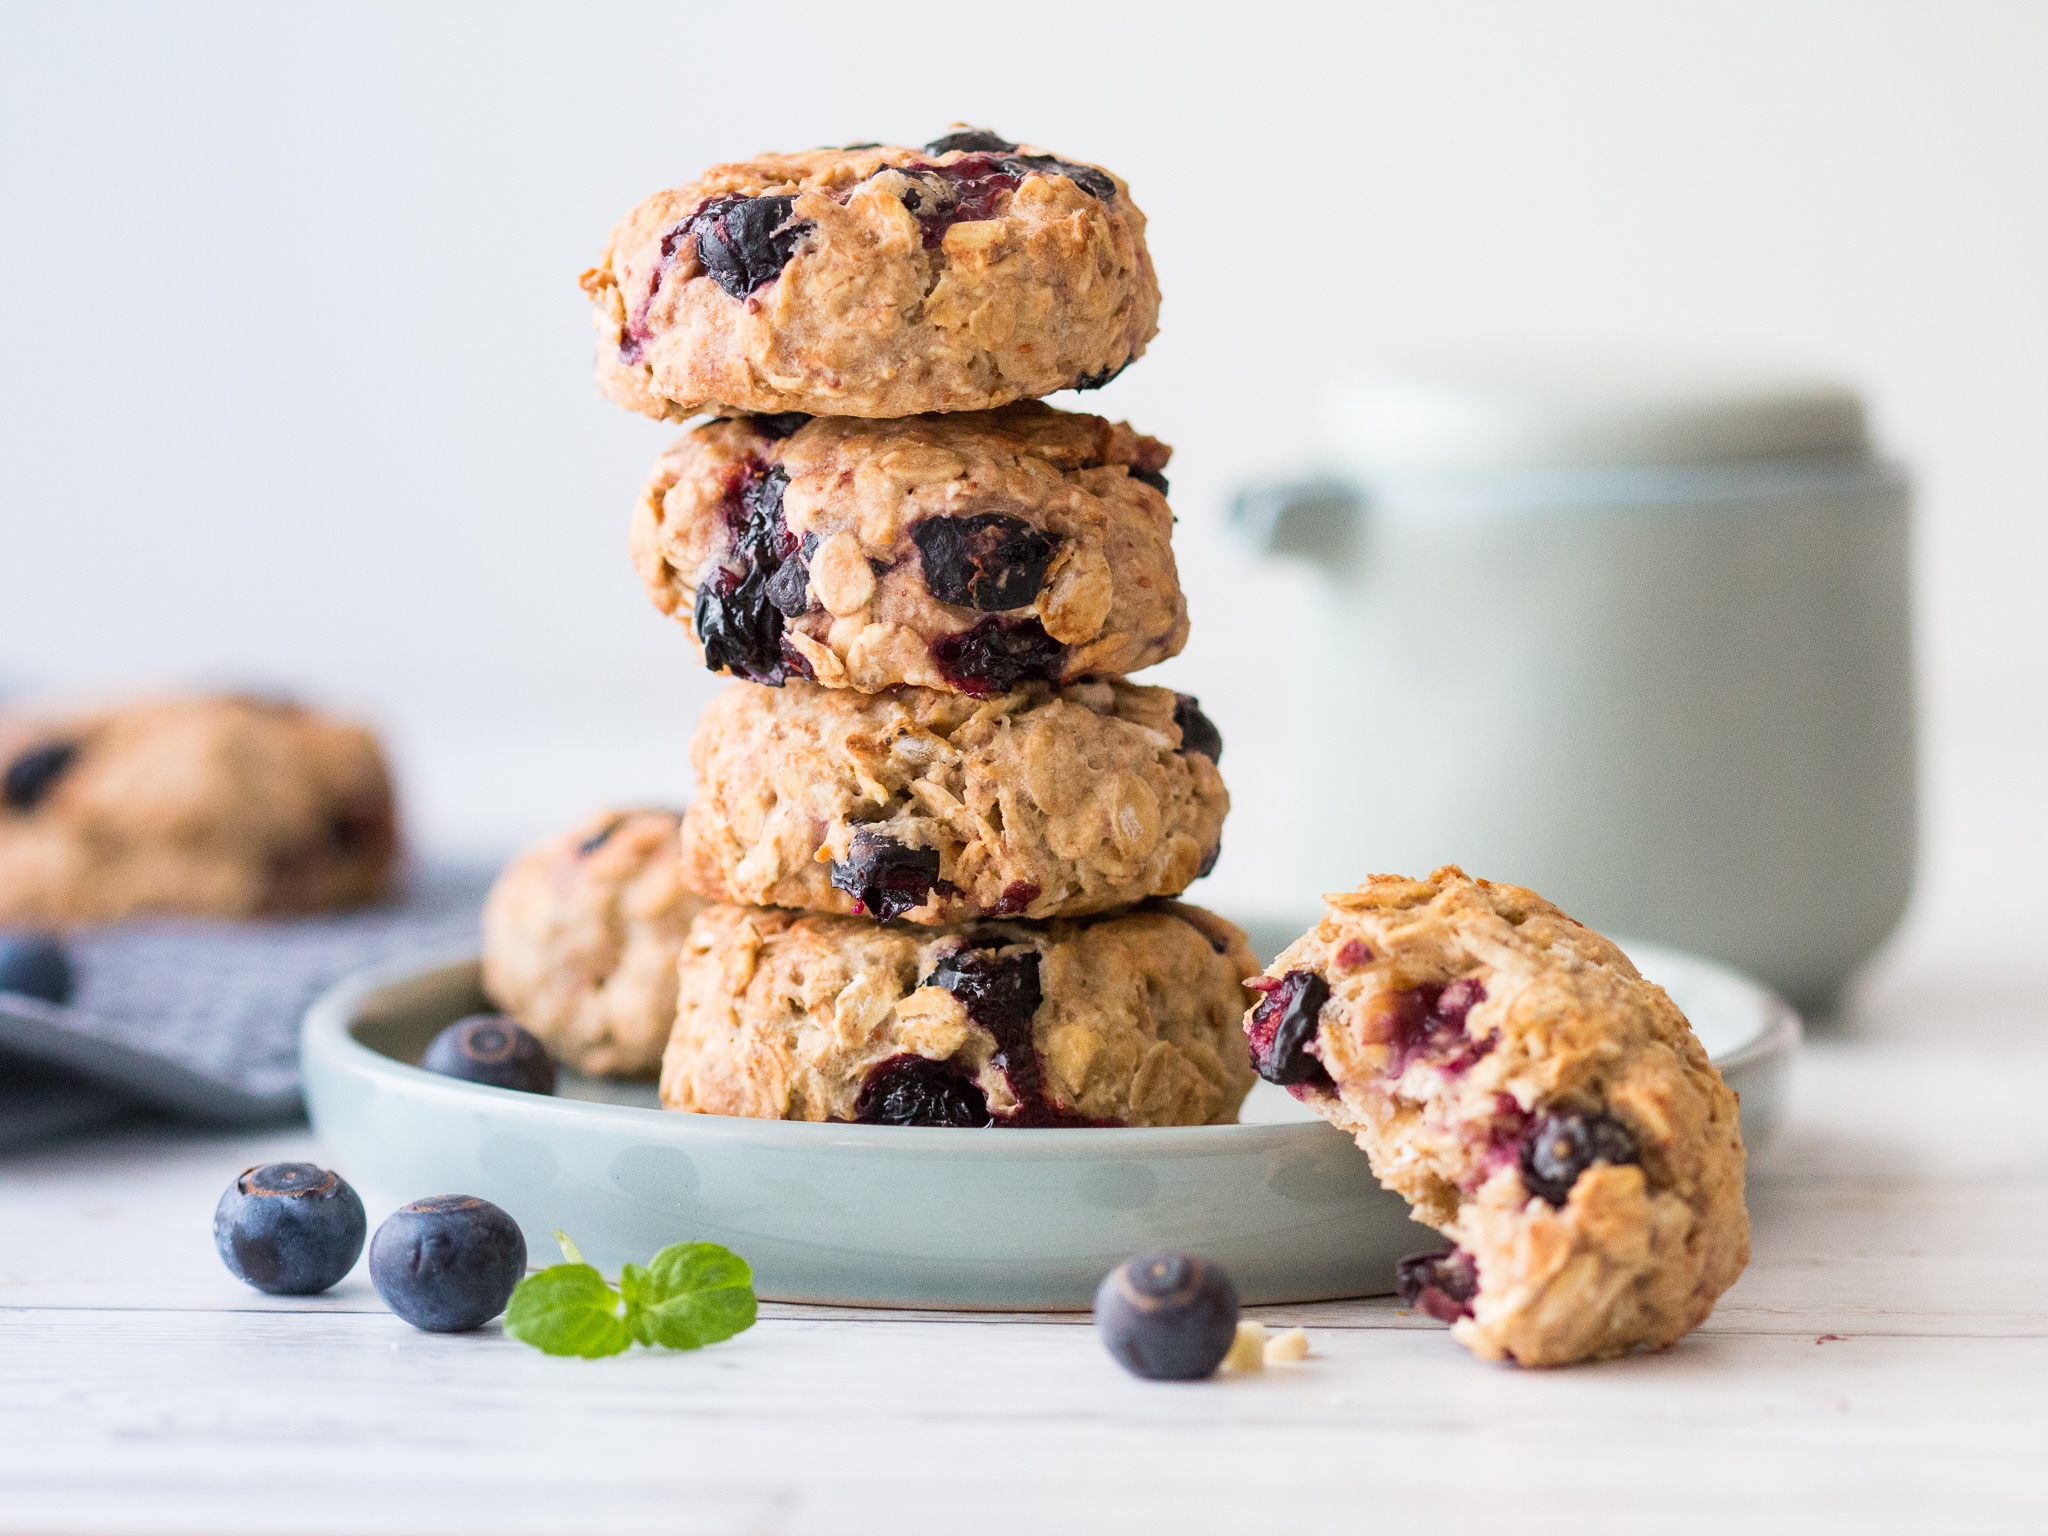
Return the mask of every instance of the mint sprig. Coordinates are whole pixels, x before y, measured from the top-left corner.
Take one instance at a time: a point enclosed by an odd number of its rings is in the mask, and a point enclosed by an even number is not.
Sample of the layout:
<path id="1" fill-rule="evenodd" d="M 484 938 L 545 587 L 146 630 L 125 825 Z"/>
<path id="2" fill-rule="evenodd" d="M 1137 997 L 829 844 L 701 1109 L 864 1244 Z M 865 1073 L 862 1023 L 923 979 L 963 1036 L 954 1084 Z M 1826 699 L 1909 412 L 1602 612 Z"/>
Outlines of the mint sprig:
<path id="1" fill-rule="evenodd" d="M 524 1278 L 514 1290 L 505 1313 L 504 1332 L 549 1354 L 598 1358 L 626 1351 L 635 1340 L 651 1348 L 694 1349 L 732 1337 L 755 1323 L 757 1307 L 749 1264 L 731 1251 L 713 1243 L 679 1243 L 663 1249 L 645 1266 L 626 1264 L 616 1287 L 584 1259 L 564 1232 L 554 1232 L 566 1261 Z"/>

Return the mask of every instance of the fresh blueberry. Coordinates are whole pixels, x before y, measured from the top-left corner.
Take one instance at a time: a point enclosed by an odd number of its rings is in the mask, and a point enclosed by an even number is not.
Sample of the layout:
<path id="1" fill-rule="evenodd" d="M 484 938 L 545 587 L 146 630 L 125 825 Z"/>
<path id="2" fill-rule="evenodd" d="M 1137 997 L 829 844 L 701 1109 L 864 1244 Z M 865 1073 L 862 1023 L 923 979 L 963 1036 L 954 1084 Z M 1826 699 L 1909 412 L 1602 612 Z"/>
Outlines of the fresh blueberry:
<path id="1" fill-rule="evenodd" d="M 433 1332 L 458 1332 L 476 1328 L 502 1312 L 526 1267 L 526 1244 L 520 1228 L 502 1208 L 474 1196 L 444 1195 L 416 1201 L 400 1208 L 380 1225 L 370 1243 L 368 1272 L 378 1292 L 389 1308 L 414 1327 Z"/>
<path id="2" fill-rule="evenodd" d="M 1580 1174 L 1596 1163 L 1626 1165 L 1638 1163 L 1640 1154 L 1634 1135 L 1617 1119 L 1607 1113 L 1567 1111 L 1544 1114 L 1537 1120 L 1521 1146 L 1519 1162 L 1525 1187 L 1556 1207 L 1565 1204 Z"/>
<path id="3" fill-rule="evenodd" d="M 986 1098 L 979 1086 L 943 1063 L 908 1053 L 887 1059 L 871 1069 L 856 1100 L 855 1117 L 862 1124 L 980 1128 L 991 1124 Z"/>
<path id="4" fill-rule="evenodd" d="M 1239 1314 L 1239 1296 L 1226 1274 L 1199 1258 L 1172 1252 L 1154 1252 L 1133 1257 L 1106 1275 L 1096 1292 L 1093 1321 L 1105 1347 L 1129 1372 L 1150 1380 L 1197 1380 L 1216 1371 L 1234 1340 Z"/>
<path id="5" fill-rule="evenodd" d="M 941 602 L 988 611 L 1001 611 L 1027 606 L 1038 596 L 1058 542 L 1019 517 L 991 512 L 962 517 L 932 515 L 912 523 L 910 531 L 921 557 L 926 588 Z"/>
<path id="6" fill-rule="evenodd" d="M 1009 619 L 993 616 L 964 631 L 942 637 L 930 647 L 943 677 L 960 691 L 980 698 L 1008 691 L 1026 681 L 1056 681 L 1065 657 L 1065 647 L 1051 637 L 1037 618 Z"/>
<path id="7" fill-rule="evenodd" d="M 1262 1078 L 1280 1085 L 1296 1085 L 1314 1082 L 1327 1086 L 1331 1082 L 1322 1063 L 1308 1048 L 1316 1042 L 1319 1013 L 1331 994 L 1327 981 L 1311 971 L 1291 971 L 1266 989 L 1265 995 L 1253 1010 L 1246 1025 L 1254 1064 Z"/>
<path id="8" fill-rule="evenodd" d="M 8 808 L 24 812 L 34 809 L 61 775 L 73 764 L 79 752 L 78 743 L 59 740 L 23 751 L 11 760 L 0 778 L 0 795 Z"/>
<path id="9" fill-rule="evenodd" d="M 863 830 L 853 834 L 846 859 L 831 863 L 830 884 L 853 896 L 865 913 L 885 922 L 923 904 L 939 881 L 940 856 L 937 850 L 912 848 L 880 834 Z"/>
<path id="10" fill-rule="evenodd" d="M 1160 471 L 1143 467 L 1127 466 L 1129 476 L 1158 490 L 1162 495 L 1169 494 L 1169 483 L 1167 477 Z"/>
<path id="11" fill-rule="evenodd" d="M 1180 749 L 1183 753 L 1194 752 L 1205 755 L 1219 765 L 1223 744 L 1220 731 L 1199 707 L 1198 699 L 1191 695 L 1176 692 L 1173 720 L 1181 736 Z"/>
<path id="12" fill-rule="evenodd" d="M 546 1095 L 554 1092 L 557 1069 L 539 1040 L 512 1020 L 496 1014 L 476 1014 L 460 1020 L 437 1033 L 418 1063 L 424 1070 L 493 1087 Z"/>
<path id="13" fill-rule="evenodd" d="M 800 541 L 787 529 L 782 504 L 788 481 L 786 470 L 754 462 L 728 485 L 721 514 L 733 540 L 725 558 L 700 580 L 692 624 L 704 648 L 707 668 L 771 686 L 781 686 L 790 674 L 810 675 L 800 655 L 784 645 L 783 634 L 789 590 L 774 583 L 784 564 L 800 553 Z M 807 604 L 808 566 L 803 571 L 796 613 Z"/>
<path id="14" fill-rule="evenodd" d="M 69 1000 L 75 983 L 74 971 L 63 945 L 55 936 L 36 933 L 0 934 L 0 992 L 31 997 L 60 1006 Z"/>
<path id="15" fill-rule="evenodd" d="M 347 1274 L 363 1251 L 367 1223 L 364 1205 L 354 1190 L 336 1174 L 312 1164 L 292 1162 L 256 1166 L 242 1173 L 220 1198 L 213 1220 L 217 1250 L 230 1273 L 262 1292 L 281 1295 L 307 1295 L 327 1290 Z"/>
<path id="16" fill-rule="evenodd" d="M 698 261 L 729 296 L 742 300 L 779 276 L 805 234 L 814 227 L 807 221 L 790 222 L 794 198 L 785 195 L 757 197 L 731 196 L 711 200 L 688 221 L 688 230 L 695 238 Z"/>
<path id="17" fill-rule="evenodd" d="M 1455 1247 L 1407 1256 L 1396 1262 L 1396 1289 L 1404 1305 L 1417 1309 L 1448 1324 L 1472 1314 L 1471 1302 L 1478 1290 L 1477 1266 L 1471 1254 Z"/>
<path id="18" fill-rule="evenodd" d="M 925 153 L 936 156 L 958 151 L 1001 154 L 1016 151 L 1017 145 L 984 128 L 969 128 L 948 134 L 927 143 L 924 147 Z"/>

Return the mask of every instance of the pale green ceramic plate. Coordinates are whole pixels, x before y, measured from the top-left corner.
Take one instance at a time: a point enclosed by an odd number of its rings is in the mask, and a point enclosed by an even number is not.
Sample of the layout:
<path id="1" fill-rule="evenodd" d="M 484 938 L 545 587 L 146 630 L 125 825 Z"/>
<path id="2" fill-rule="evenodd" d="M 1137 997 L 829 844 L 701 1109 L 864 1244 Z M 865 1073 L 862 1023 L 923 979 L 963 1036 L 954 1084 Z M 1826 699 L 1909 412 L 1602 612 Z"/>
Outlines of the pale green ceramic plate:
<path id="1" fill-rule="evenodd" d="M 363 974 L 336 987 L 309 1011 L 302 1042 L 305 1091 L 315 1128 L 337 1168 L 361 1190 L 377 1218 L 404 1201 L 446 1192 L 482 1196 L 504 1207 L 522 1224 L 537 1262 L 553 1254 L 552 1229 L 562 1228 L 607 1272 L 684 1238 L 722 1242 L 750 1260 L 763 1298 L 876 1306 L 1009 1310 L 1086 1308 L 1102 1274 L 1133 1252 L 1161 1246 L 1199 1252 L 1224 1266 L 1248 1304 L 1386 1293 L 1397 1257 L 1441 1243 L 1373 1180 L 1364 1154 L 1280 1090 L 1260 1083 L 1239 1126 L 1162 1129 L 975 1131 L 760 1121 L 661 1112 L 650 1087 L 567 1077 L 554 1098 L 477 1086 L 422 1071 L 412 1064 L 439 1028 L 485 1006 L 471 959 Z M 1745 1137 L 1755 1146 L 1779 1121 L 1800 1022 L 1784 1003 L 1732 971 L 1672 951 L 1630 945 L 1642 969 L 1669 989 L 1741 1099 Z"/>

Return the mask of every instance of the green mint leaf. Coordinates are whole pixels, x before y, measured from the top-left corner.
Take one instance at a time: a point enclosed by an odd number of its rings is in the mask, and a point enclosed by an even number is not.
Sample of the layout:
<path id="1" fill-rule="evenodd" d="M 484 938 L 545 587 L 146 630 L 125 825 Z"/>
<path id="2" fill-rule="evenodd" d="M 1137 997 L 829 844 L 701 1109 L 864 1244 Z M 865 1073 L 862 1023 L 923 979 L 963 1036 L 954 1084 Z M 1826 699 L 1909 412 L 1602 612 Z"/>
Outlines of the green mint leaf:
<path id="1" fill-rule="evenodd" d="M 750 1268 L 744 1259 L 719 1245 L 702 1242 L 674 1244 L 658 1253 L 644 1271 L 634 1265 L 630 1295 L 639 1303 L 628 1307 L 631 1333 L 645 1345 L 687 1350 L 725 1340 L 754 1325 L 757 1309 Z"/>
<path id="2" fill-rule="evenodd" d="M 595 1268 L 579 1262 L 553 1266 L 522 1279 L 510 1298 L 505 1315 L 504 1332 L 549 1354 L 593 1358 L 616 1354 L 629 1348 L 635 1334 L 618 1315 L 620 1297 Z"/>
<path id="3" fill-rule="evenodd" d="M 577 1246 L 562 1229 L 554 1229 L 553 1234 L 563 1255 L 565 1262 L 572 1265 L 586 1263 Z"/>

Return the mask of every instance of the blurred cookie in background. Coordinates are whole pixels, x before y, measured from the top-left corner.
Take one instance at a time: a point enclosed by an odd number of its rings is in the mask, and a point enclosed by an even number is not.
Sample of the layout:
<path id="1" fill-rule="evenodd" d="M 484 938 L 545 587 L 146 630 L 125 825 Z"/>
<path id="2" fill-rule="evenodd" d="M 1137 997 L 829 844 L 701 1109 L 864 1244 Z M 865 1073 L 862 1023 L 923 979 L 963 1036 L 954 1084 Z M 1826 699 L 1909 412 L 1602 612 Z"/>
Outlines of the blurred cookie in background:
<path id="1" fill-rule="evenodd" d="M 679 956 L 694 917 L 708 902 L 683 888 L 678 842 L 680 814 L 668 809 L 607 810 L 518 856 L 501 874 L 484 905 L 484 989 L 498 1007 L 542 1040 L 558 1062 L 591 1075 L 654 1078 L 675 1019 Z"/>
<path id="2" fill-rule="evenodd" d="M 362 905 L 389 895 L 401 847 L 390 773 L 377 740 L 367 729 L 288 701 L 233 695 L 163 697 L 83 716 L 0 711 L 0 922 L 70 925 L 159 913 L 234 918 L 313 912 Z"/>

